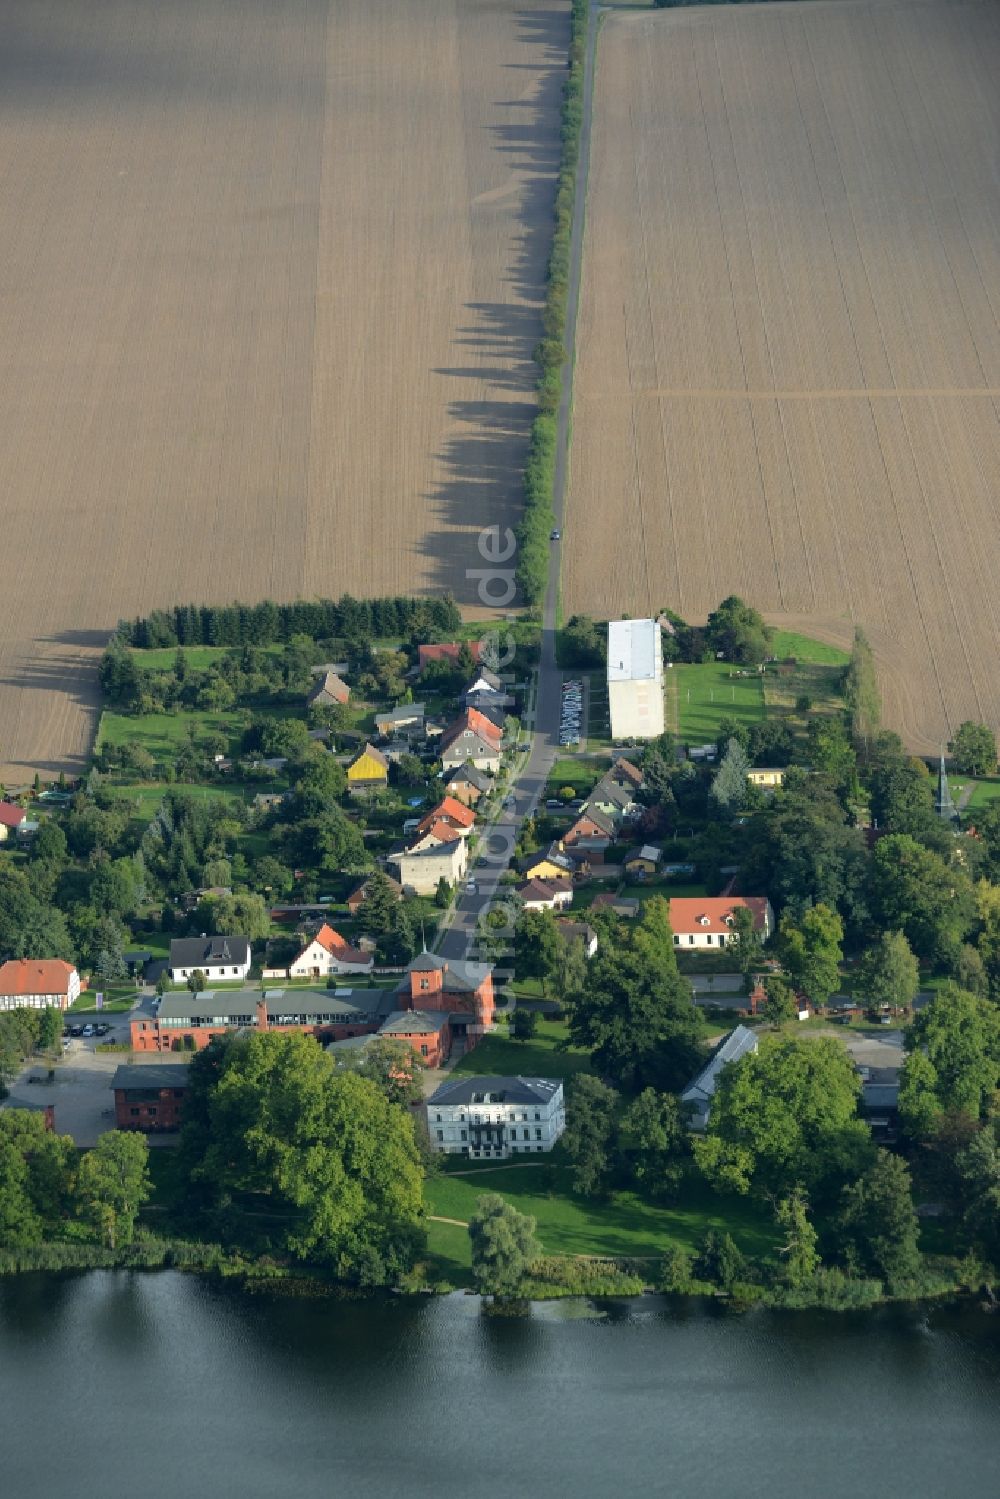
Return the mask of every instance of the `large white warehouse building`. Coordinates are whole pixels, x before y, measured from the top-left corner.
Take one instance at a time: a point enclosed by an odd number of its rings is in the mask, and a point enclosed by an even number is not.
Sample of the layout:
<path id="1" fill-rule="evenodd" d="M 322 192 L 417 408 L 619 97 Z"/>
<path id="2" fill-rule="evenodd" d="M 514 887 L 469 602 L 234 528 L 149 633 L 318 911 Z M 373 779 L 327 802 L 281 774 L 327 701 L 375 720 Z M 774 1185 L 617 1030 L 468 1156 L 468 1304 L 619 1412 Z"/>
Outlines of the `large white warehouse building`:
<path id="1" fill-rule="evenodd" d="M 664 732 L 663 671 L 660 628 L 654 619 L 609 621 L 607 675 L 612 737 L 616 740 L 654 738 Z"/>

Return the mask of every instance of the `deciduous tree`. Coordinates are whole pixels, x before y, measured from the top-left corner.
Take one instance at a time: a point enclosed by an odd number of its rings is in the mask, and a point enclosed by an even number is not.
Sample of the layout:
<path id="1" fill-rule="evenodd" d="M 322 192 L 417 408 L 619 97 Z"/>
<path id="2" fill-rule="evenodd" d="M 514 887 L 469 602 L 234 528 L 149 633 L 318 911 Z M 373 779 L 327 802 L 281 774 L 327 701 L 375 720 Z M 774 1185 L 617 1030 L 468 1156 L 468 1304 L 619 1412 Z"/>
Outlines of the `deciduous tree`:
<path id="1" fill-rule="evenodd" d="M 843 924 L 838 914 L 822 903 L 807 909 L 797 925 L 786 915 L 780 924 L 779 947 L 783 964 L 794 984 L 816 1004 L 824 1006 L 839 987 L 842 955 Z"/>
<path id="2" fill-rule="evenodd" d="M 910 1134 L 926 1139 L 944 1114 L 961 1112 L 973 1119 L 984 1118 L 993 1106 L 1000 1081 L 1000 1010 L 990 1002 L 978 998 L 948 983 L 920 1011 L 906 1033 L 907 1058 L 903 1069 L 899 1098 L 900 1116 Z"/>
<path id="3" fill-rule="evenodd" d="M 706 1136 L 693 1142 L 696 1159 L 713 1182 L 728 1189 L 781 1197 L 801 1185 L 814 1201 L 834 1190 L 866 1164 L 870 1154 L 869 1130 L 856 1114 L 861 1082 L 843 1046 L 835 1038 L 802 1038 L 783 1035 L 763 1035 L 757 1051 L 724 1068 L 716 1087 Z"/>
<path id="4" fill-rule="evenodd" d="M 956 768 L 960 774 L 984 777 L 993 775 L 997 768 L 997 747 L 995 734 L 987 725 L 966 720 L 959 727 L 951 746 Z"/>
<path id="5" fill-rule="evenodd" d="M 904 933 L 898 931 L 883 933 L 863 954 L 858 968 L 857 989 L 873 1010 L 906 1008 L 911 1005 L 919 989 L 919 966 Z"/>
<path id="6" fill-rule="evenodd" d="M 78 1175 L 78 1194 L 83 1213 L 112 1249 L 131 1241 L 139 1210 L 149 1196 L 148 1141 L 138 1133 L 114 1130 L 101 1136 L 96 1146 L 82 1158 Z"/>
<path id="7" fill-rule="evenodd" d="M 540 1255 L 540 1247 L 535 1238 L 536 1219 L 521 1213 L 497 1194 L 484 1194 L 477 1199 L 476 1209 L 469 1223 L 473 1274 L 477 1290 L 496 1299 L 509 1299 L 517 1296 L 532 1263 Z"/>
<path id="8" fill-rule="evenodd" d="M 621 1098 L 617 1091 L 589 1074 L 579 1074 L 568 1086 L 567 1123 L 562 1139 L 563 1148 L 573 1166 L 573 1189 L 585 1197 L 603 1197 L 610 1191 L 617 1165 L 617 1140 Z"/>
<path id="9" fill-rule="evenodd" d="M 901 1158 L 879 1148 L 874 1162 L 861 1178 L 845 1188 L 833 1227 L 833 1238 L 838 1252 L 852 1270 L 877 1276 L 893 1291 L 901 1290 L 918 1275 L 921 1259 L 918 1244 L 918 1223 L 913 1204 L 909 1169 Z"/>
<path id="10" fill-rule="evenodd" d="M 340 1278 L 367 1284 L 390 1282 L 409 1269 L 422 1242 L 422 1169 L 410 1118 L 367 1077 L 335 1071 L 331 1059 L 310 1038 L 298 1033 L 268 1032 L 219 1038 L 192 1060 L 180 1154 L 195 1197 L 211 1208 L 239 1195 L 250 1202 L 256 1196 L 282 1226 L 282 1245 L 297 1257 L 325 1262 Z"/>
<path id="11" fill-rule="evenodd" d="M 677 1096 L 647 1088 L 628 1105 L 620 1119 L 619 1146 L 624 1167 L 639 1188 L 649 1197 L 667 1201 L 677 1193 L 689 1155 L 688 1136 Z"/>
<path id="12" fill-rule="evenodd" d="M 949 965 L 955 961 L 957 954 L 975 919 L 975 903 L 971 881 L 964 872 L 906 835 L 893 835 L 878 840 L 872 858 L 872 901 L 875 918 L 883 929 L 902 931 L 918 958 Z"/>
<path id="13" fill-rule="evenodd" d="M 817 1248 L 818 1236 L 809 1219 L 807 1198 L 799 1188 L 777 1203 L 776 1220 L 786 1239 L 779 1251 L 782 1257 L 784 1280 L 794 1288 L 801 1288 L 811 1281 L 820 1265 L 820 1256 Z"/>
<path id="14" fill-rule="evenodd" d="M 765 624 L 760 613 L 737 596 L 729 596 L 709 615 L 705 632 L 712 649 L 723 654 L 727 660 L 744 665 L 755 665 L 764 661 L 770 653 L 773 630 Z"/>

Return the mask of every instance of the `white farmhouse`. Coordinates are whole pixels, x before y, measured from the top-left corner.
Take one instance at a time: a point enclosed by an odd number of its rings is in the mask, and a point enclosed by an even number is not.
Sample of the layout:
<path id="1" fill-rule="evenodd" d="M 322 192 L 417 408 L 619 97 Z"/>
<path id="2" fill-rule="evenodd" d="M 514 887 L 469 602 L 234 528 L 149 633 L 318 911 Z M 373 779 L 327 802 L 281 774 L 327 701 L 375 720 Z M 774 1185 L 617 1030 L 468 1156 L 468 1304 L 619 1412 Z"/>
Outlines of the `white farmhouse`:
<path id="1" fill-rule="evenodd" d="M 251 962 L 250 942 L 244 936 L 212 935 L 193 938 L 173 939 L 170 945 L 168 965 L 171 980 L 176 983 L 186 981 L 196 969 L 202 973 L 207 984 L 219 982 L 235 982 L 248 978 Z"/>
<path id="2" fill-rule="evenodd" d="M 467 1076 L 444 1084 L 426 1101 L 428 1132 L 432 1148 L 446 1153 L 467 1155 L 473 1158 L 507 1158 L 513 1154 L 550 1151 L 566 1127 L 563 1087 L 560 1080 L 531 1077 Z"/>
<path id="3" fill-rule="evenodd" d="M 653 739 L 664 732 L 663 671 L 660 628 L 653 619 L 609 621 L 607 675 L 612 739 Z"/>

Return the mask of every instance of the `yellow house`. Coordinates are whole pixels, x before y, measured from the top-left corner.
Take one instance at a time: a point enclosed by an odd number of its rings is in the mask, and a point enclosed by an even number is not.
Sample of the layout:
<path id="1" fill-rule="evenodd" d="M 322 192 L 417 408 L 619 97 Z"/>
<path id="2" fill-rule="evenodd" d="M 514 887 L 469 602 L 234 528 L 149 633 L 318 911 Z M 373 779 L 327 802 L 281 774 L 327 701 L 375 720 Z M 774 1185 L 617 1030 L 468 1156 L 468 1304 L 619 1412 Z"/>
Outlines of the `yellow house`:
<path id="1" fill-rule="evenodd" d="M 773 789 L 782 785 L 785 774 L 784 768 L 752 768 L 747 771 L 747 778 L 751 785 L 766 789 Z"/>
<path id="2" fill-rule="evenodd" d="M 353 795 L 386 788 L 388 783 L 388 759 L 377 749 L 367 742 L 363 749 L 347 768 L 348 789 Z"/>
<path id="3" fill-rule="evenodd" d="M 540 854 L 535 861 L 525 867 L 524 874 L 529 879 L 538 879 L 545 880 L 565 877 L 567 873 L 566 868 L 558 865 L 546 855 Z"/>
<path id="4" fill-rule="evenodd" d="M 557 842 L 551 846 L 547 852 L 540 852 L 519 862 L 517 866 L 526 879 L 550 880 L 589 874 L 591 866 L 589 860 L 575 851 L 571 855 L 564 851 L 561 844 Z"/>

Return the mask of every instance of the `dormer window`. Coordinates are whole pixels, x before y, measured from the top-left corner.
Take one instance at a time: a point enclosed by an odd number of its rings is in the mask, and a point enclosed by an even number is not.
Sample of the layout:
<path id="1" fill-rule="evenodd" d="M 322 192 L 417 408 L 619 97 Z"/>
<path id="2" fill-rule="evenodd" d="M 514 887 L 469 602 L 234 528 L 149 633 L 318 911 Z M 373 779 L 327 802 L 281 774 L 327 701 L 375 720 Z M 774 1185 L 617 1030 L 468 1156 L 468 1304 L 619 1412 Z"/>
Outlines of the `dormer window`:
<path id="1" fill-rule="evenodd" d="M 733 914 L 729 913 L 724 917 L 724 921 L 727 927 L 732 927 L 734 924 Z"/>
<path id="2" fill-rule="evenodd" d="M 699 924 L 704 927 L 710 926 L 711 922 L 710 917 L 706 915 L 701 915 L 698 919 Z"/>

